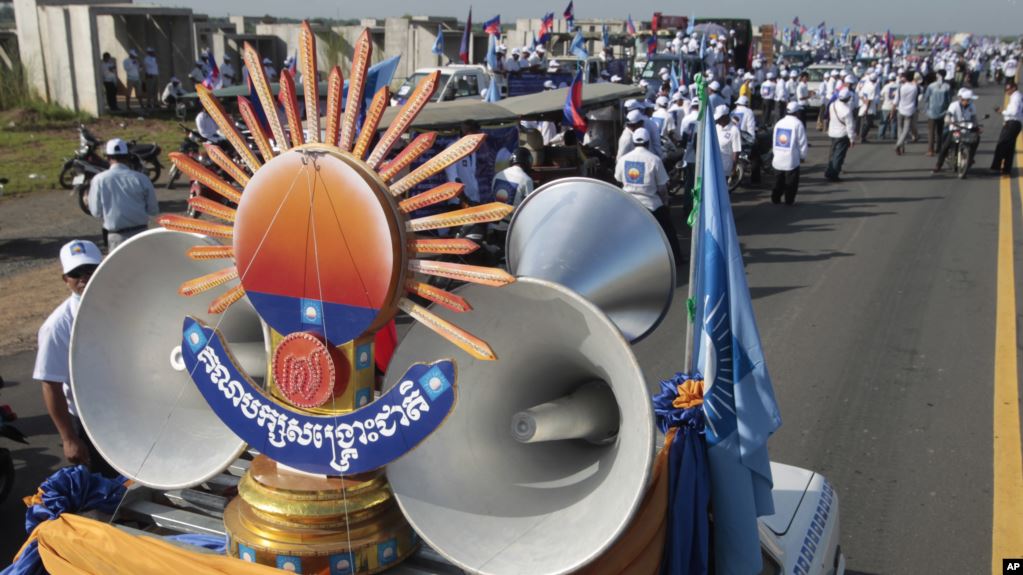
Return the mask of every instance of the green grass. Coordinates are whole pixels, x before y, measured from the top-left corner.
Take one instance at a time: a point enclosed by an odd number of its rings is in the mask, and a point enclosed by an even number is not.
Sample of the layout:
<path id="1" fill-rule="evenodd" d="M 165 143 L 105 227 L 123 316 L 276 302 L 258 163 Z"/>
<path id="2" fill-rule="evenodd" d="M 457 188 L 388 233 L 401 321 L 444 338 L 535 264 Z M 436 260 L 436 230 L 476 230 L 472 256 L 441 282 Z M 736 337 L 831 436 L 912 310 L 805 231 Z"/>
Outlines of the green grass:
<path id="1" fill-rule="evenodd" d="M 90 119 L 86 116 L 47 105 L 38 108 L 30 106 L 0 113 L 0 176 L 10 179 L 4 190 L 6 194 L 23 194 L 41 190 L 59 189 L 59 175 L 65 159 L 73 155 L 79 144 L 77 126 L 83 122 L 94 135 L 104 141 L 114 137 L 146 143 L 154 141 L 162 147 L 161 159 L 165 175 L 170 166 L 167 154 L 178 149 L 183 134 L 173 120 L 117 118 Z"/>

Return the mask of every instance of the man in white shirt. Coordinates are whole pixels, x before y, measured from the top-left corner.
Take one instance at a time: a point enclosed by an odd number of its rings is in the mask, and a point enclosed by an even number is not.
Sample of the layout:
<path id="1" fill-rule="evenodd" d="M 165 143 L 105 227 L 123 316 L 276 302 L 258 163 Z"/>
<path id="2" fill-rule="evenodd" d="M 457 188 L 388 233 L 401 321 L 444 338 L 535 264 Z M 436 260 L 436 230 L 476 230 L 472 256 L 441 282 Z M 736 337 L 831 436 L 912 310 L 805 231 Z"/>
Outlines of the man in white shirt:
<path id="1" fill-rule="evenodd" d="M 776 123 L 773 133 L 773 154 L 772 165 L 776 172 L 776 179 L 772 194 L 772 203 L 780 204 L 783 196 L 786 204 L 790 205 L 794 204 L 798 189 L 800 173 L 799 168 L 807 153 L 808 145 L 804 123 L 798 117 L 800 105 L 796 102 L 790 102 L 787 107 L 787 115 Z"/>
<path id="2" fill-rule="evenodd" d="M 809 80 L 809 73 L 803 72 L 798 78 L 795 89 L 795 100 L 799 105 L 799 119 L 805 123 L 805 108 L 809 105 L 810 89 L 808 84 Z"/>
<path id="3" fill-rule="evenodd" d="M 129 56 L 121 63 L 125 73 L 126 97 L 126 110 L 131 111 L 131 97 L 134 92 L 140 109 L 144 107 L 142 96 L 142 87 L 140 67 L 140 63 L 137 58 L 137 53 L 135 49 L 130 49 L 128 52 Z"/>
<path id="4" fill-rule="evenodd" d="M 1004 110 L 996 107 L 994 111 L 1003 113 L 1004 123 L 998 139 L 991 166 L 991 170 L 997 170 L 1003 175 L 1011 175 L 1017 137 L 1021 131 L 1021 122 L 1023 122 L 1023 98 L 1019 92 L 1015 80 L 1008 80 L 1005 85 L 1005 92 L 1008 98 L 1008 103 Z"/>
<path id="5" fill-rule="evenodd" d="M 661 158 L 648 150 L 651 136 L 645 128 L 637 128 L 632 134 L 633 149 L 618 159 L 615 171 L 615 179 L 622 183 L 623 190 L 633 196 L 650 211 L 661 226 L 668 240 L 677 264 L 682 262 L 681 251 L 679 246 L 676 232 L 670 218 L 667 191 L 668 177 Z"/>
<path id="6" fill-rule="evenodd" d="M 628 112 L 626 116 L 625 126 L 618 142 L 616 160 L 620 160 L 625 155 L 634 149 L 633 137 L 636 130 L 645 126 L 645 117 L 640 110 L 635 109 Z"/>
<path id="7" fill-rule="evenodd" d="M 733 117 L 737 119 L 738 127 L 748 140 L 755 138 L 756 132 L 756 125 L 755 114 L 748 106 L 749 102 L 747 96 L 740 96 L 737 101 L 735 109 L 731 113 Z"/>
<path id="8" fill-rule="evenodd" d="M 151 109 L 156 109 L 158 105 L 158 90 L 159 68 L 157 59 L 155 49 L 151 47 L 146 47 L 146 55 L 143 59 L 143 65 L 145 76 L 144 86 L 147 102 L 147 106 Z"/>
<path id="9" fill-rule="evenodd" d="M 229 59 L 226 59 L 220 67 L 220 73 L 222 85 L 222 88 L 226 88 L 235 84 L 236 78 L 236 72 Z"/>
<path id="10" fill-rule="evenodd" d="M 658 137 L 662 139 L 668 138 L 676 132 L 677 127 L 675 123 L 673 115 L 668 110 L 668 98 L 665 96 L 660 96 L 655 103 L 656 107 L 651 118 L 658 126 L 661 129 L 659 133 L 652 134 L 653 137 Z"/>
<path id="11" fill-rule="evenodd" d="M 724 173 L 728 176 L 732 173 L 742 147 L 742 138 L 737 126 L 733 123 L 727 106 L 723 105 L 714 109 L 714 117 L 720 154 Z"/>
<path id="12" fill-rule="evenodd" d="M 511 158 L 509 167 L 495 174 L 492 186 L 496 201 L 504 202 L 516 207 L 533 191 L 534 184 L 532 177 L 526 172 L 532 167 L 532 156 L 528 149 L 520 147 L 516 149 Z M 505 218 L 510 221 L 512 213 Z"/>
<path id="13" fill-rule="evenodd" d="M 861 82 L 857 90 L 859 102 L 858 115 L 858 124 L 861 143 L 866 143 L 869 132 L 872 128 L 873 121 L 877 108 L 878 84 L 877 86 L 878 77 L 876 73 L 872 72 Z"/>
<path id="14" fill-rule="evenodd" d="M 896 101 L 899 87 L 895 73 L 890 73 L 888 77 L 888 81 L 881 89 L 881 123 L 879 131 L 878 138 L 882 140 L 896 138 L 897 128 L 895 103 Z"/>
<path id="15" fill-rule="evenodd" d="M 825 173 L 827 180 L 835 182 L 840 181 L 840 175 L 848 150 L 853 146 L 856 132 L 854 115 L 850 102 L 852 95 L 848 88 L 843 88 L 839 93 L 838 98 L 829 104 L 829 119 L 828 134 L 832 144 L 829 163 Z"/>
<path id="16" fill-rule="evenodd" d="M 774 80 L 774 75 L 771 71 L 766 74 L 766 80 L 760 86 L 760 95 L 762 102 L 762 118 L 764 126 L 770 126 L 772 114 L 775 107 L 775 96 L 776 84 Z"/>
<path id="17" fill-rule="evenodd" d="M 464 199 L 471 205 L 476 205 L 480 203 L 480 191 L 476 174 L 477 164 L 477 152 L 473 152 L 445 169 L 445 174 L 449 182 L 459 182 L 464 185 L 463 194 Z M 480 127 L 478 122 L 472 119 L 468 119 L 463 121 L 460 127 L 461 137 L 472 134 L 480 133 Z"/>
<path id="18" fill-rule="evenodd" d="M 910 133 L 917 109 L 918 88 L 911 71 L 907 71 L 904 76 L 904 80 L 900 86 L 897 94 L 895 103 L 898 116 L 898 139 L 896 145 L 896 155 L 903 155 L 905 151 L 905 145 Z"/>
<path id="19" fill-rule="evenodd" d="M 780 75 L 776 84 L 774 92 L 775 107 L 778 119 L 784 116 L 787 104 L 790 99 L 790 94 L 788 82 L 788 78 L 784 75 Z M 765 121 L 765 126 L 768 125 Z"/>
<path id="20" fill-rule="evenodd" d="M 118 80 L 116 72 L 116 60 L 107 52 L 103 52 L 101 60 L 101 75 L 103 83 L 106 100 L 106 111 L 120 111 L 116 100 L 117 94 L 117 84 Z"/>
<path id="21" fill-rule="evenodd" d="M 695 180 L 695 162 L 697 142 L 696 144 L 699 122 L 699 114 L 700 104 L 698 99 L 694 99 L 692 103 L 689 111 L 683 118 L 679 125 L 678 134 L 680 144 L 685 149 L 683 157 L 684 167 L 684 180 L 687 187 L 691 188 Z"/>
<path id="22" fill-rule="evenodd" d="M 957 122 L 971 122 L 976 123 L 977 119 L 976 112 L 973 102 L 976 98 L 972 90 L 962 88 L 958 91 L 956 100 L 949 105 L 944 118 L 944 134 L 938 154 L 935 167 L 931 173 L 937 173 L 941 171 L 945 159 L 953 143 L 953 131 Z M 972 166 L 978 142 L 968 146 L 968 164 Z"/>
<path id="23" fill-rule="evenodd" d="M 267 82 L 272 82 L 276 81 L 277 77 L 277 71 L 273 65 L 270 58 L 263 58 L 262 63 L 264 72 Z"/>
<path id="24" fill-rule="evenodd" d="M 69 463 L 89 466 L 91 471 L 98 472 L 113 478 L 116 474 L 94 448 L 80 422 L 70 384 L 69 353 L 71 331 L 83 291 L 102 259 L 99 248 L 92 242 L 85 240 L 73 240 L 61 247 L 60 256 L 63 281 L 72 294 L 54 310 L 38 330 L 38 350 L 32 378 L 41 382 L 44 404 L 60 436 L 64 455 Z"/>
<path id="25" fill-rule="evenodd" d="M 224 138 L 219 131 L 219 127 L 213 118 L 203 108 L 197 115 L 195 119 L 196 128 L 202 138 L 218 145 Z"/>
<path id="26" fill-rule="evenodd" d="M 172 110 L 175 109 L 178 99 L 180 98 L 186 93 L 180 84 L 180 82 L 177 77 L 171 77 L 170 80 L 164 89 L 161 96 L 161 100 L 166 106 Z"/>

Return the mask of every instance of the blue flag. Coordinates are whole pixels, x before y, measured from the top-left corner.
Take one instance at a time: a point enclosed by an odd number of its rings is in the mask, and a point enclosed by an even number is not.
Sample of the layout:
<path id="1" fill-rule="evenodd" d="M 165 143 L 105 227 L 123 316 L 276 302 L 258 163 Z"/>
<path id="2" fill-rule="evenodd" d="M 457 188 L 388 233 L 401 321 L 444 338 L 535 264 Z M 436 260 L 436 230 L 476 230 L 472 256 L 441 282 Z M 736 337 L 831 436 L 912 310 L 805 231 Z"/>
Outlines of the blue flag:
<path id="1" fill-rule="evenodd" d="M 692 35 L 694 31 L 695 27 L 695 13 L 691 12 L 689 19 L 688 17 L 686 33 L 688 35 Z"/>
<path id="2" fill-rule="evenodd" d="M 367 71 L 364 91 L 363 102 L 361 106 L 359 124 L 361 127 L 362 118 L 371 104 L 373 97 L 382 87 L 390 85 L 400 59 L 400 54 L 378 63 L 370 67 Z M 348 79 L 346 79 L 343 85 L 342 101 L 347 102 Z"/>
<path id="3" fill-rule="evenodd" d="M 588 58 L 589 54 L 585 47 L 583 35 L 581 29 L 577 29 L 570 47 L 570 52 L 581 59 Z"/>
<path id="4" fill-rule="evenodd" d="M 485 98 L 482 100 L 485 102 L 494 103 L 500 101 L 501 98 L 500 93 L 500 88 L 497 83 L 496 76 L 491 75 L 489 84 Z"/>
<path id="5" fill-rule="evenodd" d="M 486 55 L 486 62 L 487 66 L 490 71 L 496 71 L 497 67 L 497 56 L 496 52 L 497 42 L 497 36 L 492 34 L 488 35 L 488 47 Z"/>
<path id="6" fill-rule="evenodd" d="M 696 231 L 699 235 L 694 296 L 696 301 L 694 352 L 697 369 L 704 377 L 704 409 L 714 511 L 715 551 L 717 573 L 760 573 L 762 560 L 756 517 L 774 514 L 771 471 L 767 448 L 768 437 L 782 424 L 760 342 L 733 217 L 714 122 L 704 121 L 702 152 L 702 199 Z"/>
<path id="7" fill-rule="evenodd" d="M 432 49 L 432 53 L 441 57 L 444 53 L 444 46 L 443 29 L 441 25 L 438 25 L 437 37 Z"/>
<path id="8" fill-rule="evenodd" d="M 602 34 L 602 43 L 605 48 L 609 46 L 609 33 L 607 24 L 603 24 L 601 32 Z"/>
<path id="9" fill-rule="evenodd" d="M 670 85 L 671 95 L 678 91 L 679 87 L 679 79 L 678 75 L 676 71 L 676 65 L 672 64 L 669 71 L 670 75 Z"/>

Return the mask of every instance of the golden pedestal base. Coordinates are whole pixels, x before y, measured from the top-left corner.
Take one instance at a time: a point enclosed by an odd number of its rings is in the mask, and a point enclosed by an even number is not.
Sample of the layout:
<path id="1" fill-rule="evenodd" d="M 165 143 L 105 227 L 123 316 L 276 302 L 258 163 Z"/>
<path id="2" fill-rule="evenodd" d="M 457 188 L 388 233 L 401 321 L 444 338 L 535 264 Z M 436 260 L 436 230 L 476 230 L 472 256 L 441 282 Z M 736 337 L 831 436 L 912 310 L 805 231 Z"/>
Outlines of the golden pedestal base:
<path id="1" fill-rule="evenodd" d="M 224 518 L 228 539 L 228 554 L 245 560 L 305 574 L 342 575 L 376 573 L 393 566 L 411 554 L 418 546 L 418 538 L 401 513 L 381 471 L 355 477 L 318 477 L 278 469 L 276 462 L 259 455 L 239 484 L 239 495 L 225 509 Z"/>

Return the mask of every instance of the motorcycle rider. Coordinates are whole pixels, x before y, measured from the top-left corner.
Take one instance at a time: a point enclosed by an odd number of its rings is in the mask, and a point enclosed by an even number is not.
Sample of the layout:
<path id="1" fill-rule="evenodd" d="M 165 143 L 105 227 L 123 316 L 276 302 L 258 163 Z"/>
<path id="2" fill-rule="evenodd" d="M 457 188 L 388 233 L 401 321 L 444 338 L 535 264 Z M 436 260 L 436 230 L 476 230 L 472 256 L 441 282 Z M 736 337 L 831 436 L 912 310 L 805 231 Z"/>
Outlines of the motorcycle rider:
<path id="1" fill-rule="evenodd" d="M 219 127 L 213 118 L 203 109 L 195 118 L 196 129 L 202 138 L 214 144 L 219 144 L 224 138 L 219 131 Z"/>
<path id="2" fill-rule="evenodd" d="M 977 98 L 969 88 L 961 88 L 957 94 L 957 100 L 948 106 L 945 116 L 945 133 L 937 159 L 935 167 L 931 172 L 936 174 L 942 170 L 943 163 L 954 140 L 954 129 L 956 123 L 964 122 L 976 123 L 977 119 L 976 112 L 973 102 Z M 968 167 L 972 166 L 979 141 L 968 145 Z"/>

